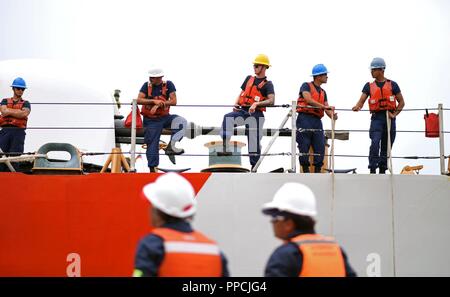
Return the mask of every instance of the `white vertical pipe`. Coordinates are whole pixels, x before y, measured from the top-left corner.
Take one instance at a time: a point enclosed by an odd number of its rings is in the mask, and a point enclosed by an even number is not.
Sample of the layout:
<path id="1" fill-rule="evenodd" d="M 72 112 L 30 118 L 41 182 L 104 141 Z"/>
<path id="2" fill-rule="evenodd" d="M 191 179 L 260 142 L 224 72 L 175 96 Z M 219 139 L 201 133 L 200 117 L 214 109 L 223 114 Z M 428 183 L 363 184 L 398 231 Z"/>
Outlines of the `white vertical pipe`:
<path id="1" fill-rule="evenodd" d="M 331 119 L 332 125 L 331 139 L 332 137 L 331 144 L 331 158 L 330 162 L 332 178 L 332 189 L 331 213 L 331 236 L 335 236 L 334 228 L 335 212 L 335 180 L 334 151 L 335 130 L 334 107 L 332 110 L 332 115 Z"/>

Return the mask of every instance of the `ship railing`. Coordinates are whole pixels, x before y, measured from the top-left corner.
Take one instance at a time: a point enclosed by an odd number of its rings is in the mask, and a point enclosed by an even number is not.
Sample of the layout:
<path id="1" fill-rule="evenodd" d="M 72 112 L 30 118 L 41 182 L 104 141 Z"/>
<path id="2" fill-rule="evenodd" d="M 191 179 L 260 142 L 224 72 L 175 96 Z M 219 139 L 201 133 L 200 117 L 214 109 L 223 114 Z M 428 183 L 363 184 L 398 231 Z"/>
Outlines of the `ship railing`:
<path id="1" fill-rule="evenodd" d="M 270 106 L 266 108 L 282 108 L 288 110 L 288 112 L 277 129 L 264 129 L 264 136 L 271 136 L 272 138 L 263 153 L 257 154 L 258 153 L 239 154 L 242 156 L 253 156 L 257 155 L 262 156 L 252 171 L 255 172 L 265 157 L 278 156 L 289 156 L 291 160 L 291 167 L 288 172 L 296 173 L 297 158 L 300 156 L 316 156 L 321 155 L 316 153 L 302 153 L 296 152 L 297 148 L 296 141 L 296 132 L 301 132 L 308 131 L 317 132 L 317 129 L 296 129 L 297 101 L 292 101 L 292 104 L 286 104 Z M 439 116 L 439 156 L 392 156 L 392 149 L 390 145 L 390 133 L 387 133 L 388 137 L 388 150 L 386 158 L 388 159 L 388 169 L 393 175 L 392 159 L 440 159 L 440 174 L 446 174 L 445 163 L 445 159 L 450 157 L 445 155 L 444 135 L 450 132 L 450 131 L 444 131 L 444 111 L 450 110 L 443 107 L 443 104 L 439 104 L 437 108 L 404 108 L 401 112 L 433 111 L 437 111 Z M 335 157 L 362 158 L 368 158 L 368 155 L 343 154 L 335 154 L 335 147 L 334 143 L 336 136 L 340 133 L 345 135 L 351 132 L 371 132 L 367 129 L 350 129 L 340 130 L 335 128 L 335 120 L 331 117 L 331 130 L 323 130 L 331 141 L 330 154 L 324 154 L 324 157 L 329 158 L 330 173 L 335 173 Z M 130 170 L 135 172 L 136 157 L 145 153 L 136 152 L 136 146 L 138 143 L 137 131 L 140 129 L 136 127 L 137 119 L 137 100 L 135 99 L 128 105 L 131 105 L 132 113 L 132 123 L 129 129 L 131 134 L 130 141 L 130 151 L 121 153 L 130 155 Z M 268 152 L 278 136 L 291 136 L 291 147 L 289 152 L 271 153 Z M 201 135 L 219 135 L 221 127 L 208 127 L 196 126 L 193 123 L 187 136 L 195 137 L 200 129 Z M 118 103 L 72 102 L 60 102 L 54 103 L 38 102 L 33 104 L 64 105 L 115 105 Z M 116 129 L 116 127 L 26 127 L 29 129 Z M 180 104 L 174 107 L 197 108 L 213 108 L 234 107 L 234 105 L 186 105 Z M 112 152 L 83 152 L 82 156 L 108 155 L 114 153 Z M 244 129 L 234 128 L 233 135 L 245 135 L 245 131 L 253 130 L 249 128 Z M 424 133 L 427 131 L 421 130 L 397 130 L 396 133 Z M 202 157 L 209 156 L 209 154 L 193 154 L 185 153 L 180 157 Z M 334 108 L 334 111 L 352 112 L 352 109 L 338 108 Z M 290 117 L 291 119 L 290 124 L 291 128 L 284 128 Z M 391 122 L 387 112 L 386 111 L 387 124 Z M 170 129 L 165 129 L 164 134 L 170 134 Z M 362 112 L 371 112 L 367 109 L 361 109 Z M 33 151 L 22 155 L 29 155 L 34 154 Z M 19 154 L 10 151 L 8 155 Z M 0 158 L 6 155 L 0 152 Z M 158 153 L 158 155 L 166 155 L 163 153 Z M 308 106 L 310 108 L 316 108 L 318 107 Z M 13 162 L 17 160 L 12 159 Z"/>

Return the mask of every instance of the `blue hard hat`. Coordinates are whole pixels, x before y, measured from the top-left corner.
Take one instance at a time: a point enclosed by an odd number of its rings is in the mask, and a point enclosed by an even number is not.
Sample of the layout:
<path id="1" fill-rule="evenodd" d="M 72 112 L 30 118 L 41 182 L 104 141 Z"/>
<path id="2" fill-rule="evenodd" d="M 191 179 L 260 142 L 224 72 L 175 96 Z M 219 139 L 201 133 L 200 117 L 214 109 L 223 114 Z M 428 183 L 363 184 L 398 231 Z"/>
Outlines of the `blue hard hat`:
<path id="1" fill-rule="evenodd" d="M 314 66 L 312 70 L 312 75 L 310 76 L 316 76 L 324 74 L 329 73 L 326 67 L 322 64 L 318 64 Z"/>
<path id="2" fill-rule="evenodd" d="M 11 86 L 11 87 L 22 88 L 26 89 L 27 87 L 26 88 L 26 83 L 24 79 L 20 77 L 19 77 L 15 79 L 14 80 Z"/>
<path id="3" fill-rule="evenodd" d="M 384 69 L 386 68 L 386 64 L 383 58 L 377 57 L 375 57 L 372 61 L 370 65 L 370 69 Z"/>

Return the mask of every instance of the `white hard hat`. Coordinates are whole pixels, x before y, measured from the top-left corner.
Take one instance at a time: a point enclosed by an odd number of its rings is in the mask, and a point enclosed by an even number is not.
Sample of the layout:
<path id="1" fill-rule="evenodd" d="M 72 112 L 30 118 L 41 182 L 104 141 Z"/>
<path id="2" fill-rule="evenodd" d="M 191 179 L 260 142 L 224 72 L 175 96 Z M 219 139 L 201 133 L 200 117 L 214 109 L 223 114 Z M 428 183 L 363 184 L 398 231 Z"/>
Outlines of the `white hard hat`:
<path id="1" fill-rule="evenodd" d="M 143 187 L 143 194 L 151 203 L 154 207 L 166 214 L 178 218 L 187 218 L 193 215 L 196 211 L 196 203 L 194 190 L 190 182 L 180 175 L 171 172 L 158 177 L 154 183 L 149 183 Z"/>
<path id="2" fill-rule="evenodd" d="M 164 76 L 164 72 L 162 68 L 156 67 L 151 67 L 148 72 L 150 78 L 151 77 L 162 77 Z"/>
<path id="3" fill-rule="evenodd" d="M 286 183 L 276 192 L 272 201 L 263 205 L 263 212 L 268 214 L 270 210 L 277 210 L 299 215 L 314 217 L 317 215 L 316 205 L 316 201 L 315 196 L 311 189 L 305 185 L 298 183 Z"/>

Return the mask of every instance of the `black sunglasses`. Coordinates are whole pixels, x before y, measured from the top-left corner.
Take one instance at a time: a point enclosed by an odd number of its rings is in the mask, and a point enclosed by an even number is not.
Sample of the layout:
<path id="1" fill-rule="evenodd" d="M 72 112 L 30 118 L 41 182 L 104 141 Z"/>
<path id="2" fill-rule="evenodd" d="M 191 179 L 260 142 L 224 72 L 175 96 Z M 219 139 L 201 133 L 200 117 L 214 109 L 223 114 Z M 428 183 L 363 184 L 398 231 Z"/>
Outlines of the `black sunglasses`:
<path id="1" fill-rule="evenodd" d="M 14 87 L 14 89 L 18 90 L 23 91 L 26 89 L 24 88 Z"/>

